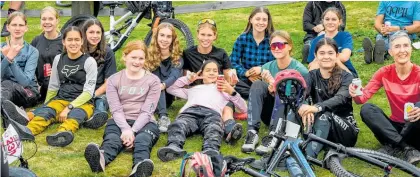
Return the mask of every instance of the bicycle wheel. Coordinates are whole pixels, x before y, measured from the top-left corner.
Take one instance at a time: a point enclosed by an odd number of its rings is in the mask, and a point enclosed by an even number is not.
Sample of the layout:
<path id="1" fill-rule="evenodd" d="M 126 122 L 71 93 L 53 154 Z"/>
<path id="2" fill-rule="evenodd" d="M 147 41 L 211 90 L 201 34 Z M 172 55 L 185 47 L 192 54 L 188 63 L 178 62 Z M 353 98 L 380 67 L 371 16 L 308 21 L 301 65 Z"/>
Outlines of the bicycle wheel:
<path id="1" fill-rule="evenodd" d="M 79 26 L 77 27 L 81 28 L 85 21 L 86 21 L 93 18 L 94 20 L 95 18 L 95 17 L 91 15 L 81 14 L 82 15 L 78 15 L 73 17 L 66 22 L 61 29 L 61 33 L 63 34 L 65 29 L 70 26 Z"/>
<path id="2" fill-rule="evenodd" d="M 420 169 L 413 165 L 407 162 L 395 157 L 375 151 L 366 149 L 358 148 L 348 148 L 350 149 L 364 155 L 374 158 L 383 162 L 387 163 L 393 167 L 391 175 L 396 176 L 420 176 Z M 361 166 L 364 162 L 363 161 L 348 155 L 341 154 L 338 156 L 332 156 L 328 161 L 331 172 L 337 176 L 343 177 L 356 176 L 353 172 L 347 171 L 343 165 L 343 160 L 349 159 L 350 161 L 355 159 L 357 164 Z M 366 163 L 371 167 L 368 168 L 376 169 L 374 165 Z M 379 172 L 383 169 L 376 168 Z M 369 175 L 372 176 L 372 174 Z"/>
<path id="3" fill-rule="evenodd" d="M 186 24 L 181 21 L 177 19 L 165 19 L 160 22 L 161 23 L 165 22 L 171 24 L 182 33 L 182 37 L 181 37 L 180 41 L 185 41 L 185 45 L 187 46 L 181 46 L 184 48 L 188 48 L 194 45 L 194 40 L 191 32 Z M 151 29 L 147 34 L 145 38 L 145 43 L 148 47 L 150 45 L 153 31 Z M 182 38 L 183 36 L 183 40 Z"/>

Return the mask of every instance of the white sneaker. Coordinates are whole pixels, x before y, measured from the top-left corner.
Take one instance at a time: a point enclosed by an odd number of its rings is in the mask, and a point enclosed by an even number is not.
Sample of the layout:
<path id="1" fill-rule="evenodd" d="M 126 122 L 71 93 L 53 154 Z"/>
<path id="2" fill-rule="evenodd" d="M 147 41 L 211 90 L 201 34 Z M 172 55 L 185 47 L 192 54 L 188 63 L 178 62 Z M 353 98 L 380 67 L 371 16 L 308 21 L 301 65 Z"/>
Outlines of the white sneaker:
<path id="1" fill-rule="evenodd" d="M 259 155 L 263 156 L 263 155 L 271 153 L 274 149 L 275 147 L 278 143 L 279 142 L 277 138 L 273 136 L 272 132 L 270 132 L 270 134 L 262 139 L 261 145 L 258 146 L 256 150 L 256 154 Z"/>
<path id="2" fill-rule="evenodd" d="M 249 130 L 245 138 L 245 142 L 241 148 L 242 152 L 247 153 L 253 152 L 254 151 L 256 146 L 258 143 L 258 135 L 256 131 L 254 130 Z"/>

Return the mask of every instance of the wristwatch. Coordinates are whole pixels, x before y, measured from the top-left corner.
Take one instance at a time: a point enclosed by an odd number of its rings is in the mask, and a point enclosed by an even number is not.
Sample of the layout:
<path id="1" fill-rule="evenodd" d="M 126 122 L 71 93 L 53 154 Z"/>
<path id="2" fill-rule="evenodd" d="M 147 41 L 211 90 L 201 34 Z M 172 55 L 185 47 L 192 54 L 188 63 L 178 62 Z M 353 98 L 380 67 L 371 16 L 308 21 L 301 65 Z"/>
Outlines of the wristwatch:
<path id="1" fill-rule="evenodd" d="M 313 105 L 318 109 L 318 112 L 321 112 L 322 110 L 322 106 L 321 106 L 317 104 Z"/>
<path id="2" fill-rule="evenodd" d="M 74 106 L 70 104 L 66 107 L 70 110 L 71 110 L 75 107 Z"/>

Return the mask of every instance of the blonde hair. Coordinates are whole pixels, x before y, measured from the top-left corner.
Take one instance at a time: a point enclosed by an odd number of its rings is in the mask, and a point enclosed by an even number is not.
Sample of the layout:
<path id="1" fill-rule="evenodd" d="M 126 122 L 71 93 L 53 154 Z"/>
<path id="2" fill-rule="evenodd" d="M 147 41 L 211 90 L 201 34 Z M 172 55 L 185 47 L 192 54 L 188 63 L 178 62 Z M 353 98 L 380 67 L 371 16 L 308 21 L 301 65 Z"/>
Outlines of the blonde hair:
<path id="1" fill-rule="evenodd" d="M 208 28 L 209 28 L 213 31 L 215 36 L 217 36 L 217 27 L 214 25 L 207 23 L 203 23 L 199 25 L 198 24 L 197 32 L 198 34 L 200 30 L 207 27 Z"/>
<path id="2" fill-rule="evenodd" d="M 25 23 L 25 25 L 27 25 L 27 21 L 26 17 L 22 12 L 16 11 L 12 13 L 8 16 L 8 17 L 6 22 L 8 26 L 16 17 L 19 17 L 23 19 Z"/>
<path id="3" fill-rule="evenodd" d="M 274 37 L 280 37 L 286 40 L 288 44 L 291 48 L 291 50 L 289 52 L 290 56 L 292 54 L 293 48 L 293 42 L 290 35 L 287 31 L 279 30 L 277 30 L 273 32 L 270 37 L 270 45 Z"/>
<path id="4" fill-rule="evenodd" d="M 142 50 L 145 54 L 145 58 L 147 62 L 148 56 L 147 47 L 143 41 L 139 40 L 135 40 L 133 41 L 128 42 L 126 46 L 123 49 L 123 55 L 125 56 L 132 52 L 132 51 L 137 50 Z"/>
<path id="5" fill-rule="evenodd" d="M 60 32 L 59 28 L 58 24 L 59 25 L 58 21 L 60 18 L 58 11 L 53 7 L 49 6 L 48 6 L 44 8 L 43 8 L 40 13 L 40 18 L 42 18 L 42 14 L 45 14 L 43 13 L 49 12 L 53 14 L 57 20 L 56 31 L 59 32 Z M 43 29 L 42 32 L 44 32 Z"/>
<path id="6" fill-rule="evenodd" d="M 162 61 L 160 48 L 158 42 L 157 43 L 158 33 L 159 31 L 164 28 L 169 28 L 172 32 L 172 40 L 169 49 L 171 53 L 171 61 L 174 66 L 176 66 L 180 65 L 180 59 L 182 54 L 178 38 L 176 33 L 175 28 L 172 24 L 168 23 L 162 23 L 158 25 L 158 26 L 153 32 L 151 43 L 149 48 L 148 51 L 149 58 L 147 59 L 145 64 L 145 68 L 150 71 L 153 71 L 160 66 L 161 61 Z"/>

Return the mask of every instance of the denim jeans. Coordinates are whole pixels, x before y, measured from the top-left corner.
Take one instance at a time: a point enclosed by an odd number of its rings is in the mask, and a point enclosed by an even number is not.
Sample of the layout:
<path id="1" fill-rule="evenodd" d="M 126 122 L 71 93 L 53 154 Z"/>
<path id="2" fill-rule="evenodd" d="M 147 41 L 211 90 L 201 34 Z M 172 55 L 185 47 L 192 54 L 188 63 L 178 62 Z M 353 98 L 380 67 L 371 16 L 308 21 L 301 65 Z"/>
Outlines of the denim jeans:
<path id="1" fill-rule="evenodd" d="M 94 114 L 96 114 L 102 112 L 107 112 L 109 109 L 109 107 L 106 96 L 105 94 L 99 96 L 94 99 L 94 105 L 95 109 L 94 110 Z"/>

